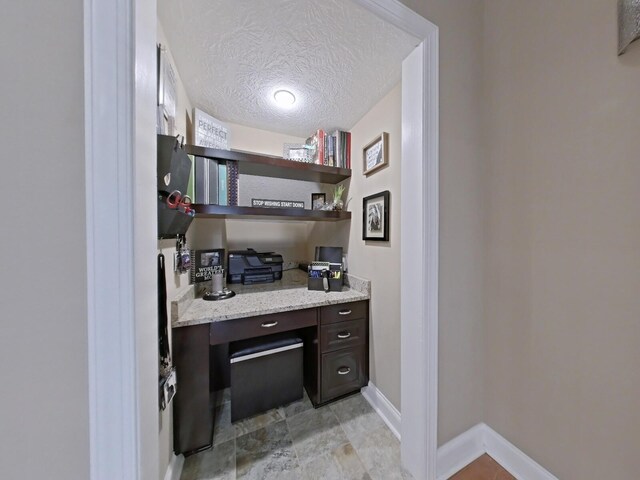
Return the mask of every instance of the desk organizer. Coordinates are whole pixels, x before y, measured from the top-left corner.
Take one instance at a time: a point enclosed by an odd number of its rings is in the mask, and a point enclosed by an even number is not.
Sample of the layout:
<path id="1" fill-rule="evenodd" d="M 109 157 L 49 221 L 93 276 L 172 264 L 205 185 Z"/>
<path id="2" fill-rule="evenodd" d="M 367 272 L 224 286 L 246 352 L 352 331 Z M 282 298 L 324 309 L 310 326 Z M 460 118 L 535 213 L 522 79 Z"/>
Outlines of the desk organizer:
<path id="1" fill-rule="evenodd" d="M 326 290 L 324 284 L 324 280 L 323 276 L 328 274 L 328 291 L 341 292 L 344 282 L 344 275 L 342 263 L 335 263 L 314 261 L 308 268 L 308 290 L 314 290 L 321 291 Z"/>

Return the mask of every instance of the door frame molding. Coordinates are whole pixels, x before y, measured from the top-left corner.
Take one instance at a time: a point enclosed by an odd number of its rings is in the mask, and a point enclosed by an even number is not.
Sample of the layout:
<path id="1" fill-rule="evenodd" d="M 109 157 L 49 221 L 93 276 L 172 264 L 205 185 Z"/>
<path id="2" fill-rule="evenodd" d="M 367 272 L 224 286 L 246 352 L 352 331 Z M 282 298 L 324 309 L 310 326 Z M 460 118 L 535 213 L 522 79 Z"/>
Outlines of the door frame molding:
<path id="1" fill-rule="evenodd" d="M 86 194 L 87 291 L 90 480 L 159 478 L 158 402 L 157 277 L 155 261 L 157 222 L 155 214 L 151 215 L 155 207 L 155 163 L 156 35 L 157 23 L 156 0 L 84 0 L 85 190 Z"/>
<path id="2" fill-rule="evenodd" d="M 155 138 L 149 138 L 150 125 L 153 131 L 155 108 L 147 112 L 149 98 L 155 98 L 155 49 L 156 0 L 118 0 L 108 3 L 97 0 L 84 0 L 85 88 L 85 149 L 86 187 L 89 398 L 90 432 L 90 480 L 158 478 L 158 417 L 156 409 L 157 345 L 154 330 L 157 314 L 155 269 L 149 260 L 155 253 L 155 215 L 148 215 L 155 198 L 154 179 L 148 179 L 148 158 L 155 158 Z M 417 61 L 403 63 L 402 167 L 401 296 L 402 461 L 415 478 L 435 480 L 437 444 L 438 248 L 438 67 L 438 27 L 396 0 L 353 0 L 365 8 L 420 40 Z M 409 104 L 418 106 L 405 113 Z"/>
<path id="3" fill-rule="evenodd" d="M 416 479 L 436 480 L 438 396 L 438 279 L 439 217 L 439 34 L 437 26 L 396 0 L 354 0 L 360 5 L 421 41 L 403 63 L 402 78 L 401 253 L 401 449 L 402 463 Z"/>
<path id="4" fill-rule="evenodd" d="M 133 153 L 132 97 L 135 87 L 133 77 L 129 73 L 133 49 L 132 24 L 133 11 L 131 2 L 118 0 L 115 6 L 100 1 L 84 0 L 85 143 L 85 161 L 88 321 L 89 412 L 90 420 L 90 476 L 92 480 L 115 478 L 134 479 L 138 457 L 139 432 L 136 425 L 138 398 L 136 376 L 135 325 L 133 311 L 133 272 L 131 266 L 133 255 L 132 213 L 126 210 L 133 200 Z"/>

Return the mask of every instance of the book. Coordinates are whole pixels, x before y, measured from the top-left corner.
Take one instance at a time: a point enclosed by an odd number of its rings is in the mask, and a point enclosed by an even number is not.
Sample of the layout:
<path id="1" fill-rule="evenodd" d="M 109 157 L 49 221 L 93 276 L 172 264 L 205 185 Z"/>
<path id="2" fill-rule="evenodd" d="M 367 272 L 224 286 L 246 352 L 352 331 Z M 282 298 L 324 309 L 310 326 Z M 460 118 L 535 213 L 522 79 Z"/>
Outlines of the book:
<path id="1" fill-rule="evenodd" d="M 307 146 L 310 161 L 315 164 L 324 165 L 326 160 L 326 153 L 325 149 L 326 135 L 323 129 L 318 129 L 314 134 L 307 138 L 305 143 Z"/>
<path id="2" fill-rule="evenodd" d="M 196 204 L 219 204 L 218 185 L 218 162 L 212 159 L 196 156 L 194 159 L 194 172 L 193 197 L 191 197 Z"/>
<path id="3" fill-rule="evenodd" d="M 322 165 L 325 163 L 325 134 L 324 130 L 320 129 L 316 131 L 318 149 L 317 152 L 317 156 L 314 163 Z"/>
<path id="4" fill-rule="evenodd" d="M 222 273 L 224 269 L 225 249 L 204 249 L 202 250 L 191 250 L 191 268 L 190 279 L 192 284 L 205 282 L 211 280 L 214 273 Z"/>
<path id="5" fill-rule="evenodd" d="M 238 161 L 227 161 L 227 175 L 228 191 L 227 189 L 228 197 L 228 206 L 238 206 L 239 186 L 239 180 Z"/>
<path id="6" fill-rule="evenodd" d="M 327 158 L 324 164 L 327 165 L 335 164 L 335 137 L 332 135 L 328 135 L 327 138 L 327 142 L 328 146 L 327 151 L 328 151 L 327 156 Z"/>
<path id="7" fill-rule="evenodd" d="M 334 161 L 333 165 L 339 166 L 340 162 L 340 149 L 341 145 L 340 140 L 340 132 L 341 131 L 337 130 L 333 133 L 333 135 L 335 142 L 335 148 Z"/>
<path id="8" fill-rule="evenodd" d="M 333 166 L 341 168 L 350 168 L 351 162 L 350 156 L 351 142 L 351 134 L 348 132 L 337 130 L 328 135 L 324 130 L 320 129 L 305 141 L 311 153 L 313 163 L 328 166 Z"/>
<path id="9" fill-rule="evenodd" d="M 225 161 L 220 161 L 218 164 L 218 204 L 224 206 L 228 205 L 228 196 L 227 165 Z"/>

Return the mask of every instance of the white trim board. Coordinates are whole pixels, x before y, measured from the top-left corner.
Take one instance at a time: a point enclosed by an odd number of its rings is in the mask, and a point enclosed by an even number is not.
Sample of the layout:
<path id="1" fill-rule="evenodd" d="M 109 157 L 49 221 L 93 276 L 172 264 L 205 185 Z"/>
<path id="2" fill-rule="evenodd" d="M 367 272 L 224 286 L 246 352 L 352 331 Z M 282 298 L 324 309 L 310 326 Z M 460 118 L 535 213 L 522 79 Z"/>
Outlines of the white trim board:
<path id="1" fill-rule="evenodd" d="M 421 41 L 425 38 L 429 37 L 437 27 L 426 19 L 412 10 L 400 1 L 394 0 L 352 0 L 356 3 L 388 22 L 392 24 Z"/>
<path id="2" fill-rule="evenodd" d="M 179 480 L 184 466 L 185 457 L 182 455 L 175 456 L 173 453 L 165 475 L 163 480 Z"/>
<path id="3" fill-rule="evenodd" d="M 156 33 L 157 25 L 156 0 L 116 0 L 112 2 L 84 0 L 85 177 L 87 230 L 88 354 L 90 439 L 90 480 L 160 478 L 157 399 L 157 277 L 155 261 L 156 237 L 155 194 L 155 165 L 147 159 L 156 157 L 155 125 L 156 81 Z"/>
<path id="4" fill-rule="evenodd" d="M 401 408 L 402 412 L 401 433 L 403 440 L 401 445 L 402 463 L 416 479 L 436 480 L 438 395 L 438 341 L 439 169 L 439 36 L 438 27 L 397 0 L 353 0 L 364 8 L 416 38 L 418 46 L 402 63 L 402 144 L 401 201 L 403 206 L 401 216 L 401 283 L 412 287 L 402 289 L 401 298 Z M 416 264 L 424 267 L 419 269 L 414 268 Z"/>
<path id="5" fill-rule="evenodd" d="M 434 480 L 436 476 L 438 398 L 438 226 L 439 221 L 438 98 L 438 33 L 436 29 L 402 63 L 402 118 L 401 223 L 401 283 L 412 288 L 401 288 L 401 366 L 402 462 L 415 478 Z M 423 268 L 415 268 L 416 263 Z"/>
<path id="6" fill-rule="evenodd" d="M 115 5 L 97 0 L 85 0 L 85 84 L 88 292 L 91 480 L 160 478 L 157 418 L 151 405 L 156 401 L 157 352 L 153 352 L 153 323 L 146 320 L 158 317 L 154 312 L 155 272 L 151 260 L 155 250 L 155 231 L 153 166 L 147 159 L 155 157 L 154 117 L 155 67 L 155 44 L 156 0 L 116 0 Z M 413 287 L 403 289 L 401 317 L 402 329 L 401 349 L 402 391 L 402 461 L 416 479 L 435 480 L 437 443 L 438 249 L 439 64 L 437 27 L 396 0 L 355 0 L 363 7 L 418 39 L 411 63 L 403 62 L 402 168 L 402 284 Z M 416 261 L 425 268 L 415 270 Z M 99 201 L 111 197 L 112 202 Z"/>
<path id="7" fill-rule="evenodd" d="M 135 205 L 133 191 L 133 133 L 132 129 L 134 80 L 131 71 L 134 41 L 132 33 L 133 1 L 119 0 L 116 5 L 98 0 L 84 0 L 85 136 L 85 176 L 87 237 L 88 350 L 90 441 L 90 476 L 91 480 L 133 479 L 138 477 L 140 460 L 139 409 L 139 384 L 136 374 L 136 334 L 134 322 L 133 215 L 131 205 Z"/>
<path id="8" fill-rule="evenodd" d="M 401 436 L 400 432 L 401 428 L 401 414 L 396 408 L 373 383 L 369 382 L 367 386 L 363 388 L 361 392 L 363 396 L 385 423 L 396 437 L 400 440 Z"/>
<path id="9" fill-rule="evenodd" d="M 438 448 L 437 461 L 437 480 L 445 480 L 466 466 L 485 453 L 491 456 L 504 468 L 519 480 L 558 480 L 557 478 L 507 440 L 484 423 L 480 423 Z"/>

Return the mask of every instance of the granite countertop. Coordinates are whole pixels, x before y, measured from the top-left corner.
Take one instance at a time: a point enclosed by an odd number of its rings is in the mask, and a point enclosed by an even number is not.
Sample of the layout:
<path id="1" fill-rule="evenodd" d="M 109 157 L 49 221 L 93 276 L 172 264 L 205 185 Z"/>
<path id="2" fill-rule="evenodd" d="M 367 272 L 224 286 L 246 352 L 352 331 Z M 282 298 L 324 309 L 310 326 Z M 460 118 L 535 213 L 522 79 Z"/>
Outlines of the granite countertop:
<path id="1" fill-rule="evenodd" d="M 366 300 L 370 298 L 370 281 L 345 273 L 345 285 L 341 292 L 311 291 L 307 289 L 307 273 L 297 269 L 283 272 L 283 279 L 272 283 L 255 285 L 232 284 L 227 287 L 236 292 L 236 296 L 226 300 L 206 301 L 200 298 L 192 285 L 172 301 L 171 309 L 172 327 L 175 328 L 267 314 Z"/>

